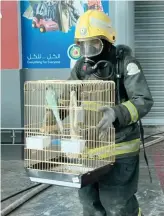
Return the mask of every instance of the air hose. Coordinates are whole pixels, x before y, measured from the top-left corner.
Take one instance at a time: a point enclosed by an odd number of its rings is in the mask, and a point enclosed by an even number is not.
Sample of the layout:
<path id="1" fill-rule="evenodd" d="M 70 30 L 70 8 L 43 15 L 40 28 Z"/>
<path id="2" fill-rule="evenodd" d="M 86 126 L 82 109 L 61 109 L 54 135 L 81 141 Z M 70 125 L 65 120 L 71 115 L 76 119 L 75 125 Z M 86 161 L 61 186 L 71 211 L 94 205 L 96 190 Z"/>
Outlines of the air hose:
<path id="1" fill-rule="evenodd" d="M 147 139 L 151 137 L 159 135 L 164 134 L 164 130 L 163 132 L 159 132 L 154 134 L 152 134 L 144 138 L 145 139 Z"/>
<path id="2" fill-rule="evenodd" d="M 33 197 L 37 195 L 41 192 L 50 187 L 52 185 L 43 184 L 39 186 L 29 192 L 17 200 L 15 201 L 7 207 L 1 211 L 1 216 L 5 216 L 12 212 L 17 208 L 26 202 Z"/>
<path id="3" fill-rule="evenodd" d="M 144 138 L 144 140 L 148 139 L 152 137 L 156 137 L 157 136 L 157 138 L 151 141 L 145 142 L 145 148 L 149 147 L 158 143 L 164 141 L 164 132 L 158 132 L 160 133 L 151 134 L 153 135 L 148 135 L 148 136 Z M 141 149 L 143 148 L 142 144 L 141 147 L 140 145 Z M 163 133 L 163 136 L 158 136 L 158 135 L 162 135 Z"/>
<path id="4" fill-rule="evenodd" d="M 11 195 L 7 197 L 2 199 L 1 202 L 1 203 L 9 199 L 18 195 L 31 189 L 39 186 L 40 185 L 42 184 L 40 183 L 35 185 L 34 185 L 24 189 Z"/>

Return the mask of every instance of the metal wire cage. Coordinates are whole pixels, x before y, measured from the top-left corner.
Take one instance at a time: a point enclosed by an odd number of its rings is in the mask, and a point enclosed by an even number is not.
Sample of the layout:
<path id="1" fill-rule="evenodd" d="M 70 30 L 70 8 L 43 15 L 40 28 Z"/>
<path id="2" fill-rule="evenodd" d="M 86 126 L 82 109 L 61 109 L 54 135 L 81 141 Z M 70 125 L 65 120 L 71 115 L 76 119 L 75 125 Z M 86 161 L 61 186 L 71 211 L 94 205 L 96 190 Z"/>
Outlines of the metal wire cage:
<path id="1" fill-rule="evenodd" d="M 106 105 L 112 107 L 115 105 L 115 83 L 111 81 L 100 81 L 96 80 L 82 81 L 71 81 L 55 80 L 53 81 L 45 80 L 43 81 L 29 81 L 25 83 L 24 88 L 25 129 L 26 146 L 25 147 L 25 167 L 29 176 L 32 181 L 46 183 L 61 185 L 80 188 L 96 180 L 102 175 L 108 172 L 115 159 L 114 153 L 115 149 L 115 131 L 113 127 L 111 127 L 106 135 L 103 139 L 99 139 L 99 133 L 97 129 L 97 125 L 103 116 L 103 113 L 99 112 L 99 107 Z"/>

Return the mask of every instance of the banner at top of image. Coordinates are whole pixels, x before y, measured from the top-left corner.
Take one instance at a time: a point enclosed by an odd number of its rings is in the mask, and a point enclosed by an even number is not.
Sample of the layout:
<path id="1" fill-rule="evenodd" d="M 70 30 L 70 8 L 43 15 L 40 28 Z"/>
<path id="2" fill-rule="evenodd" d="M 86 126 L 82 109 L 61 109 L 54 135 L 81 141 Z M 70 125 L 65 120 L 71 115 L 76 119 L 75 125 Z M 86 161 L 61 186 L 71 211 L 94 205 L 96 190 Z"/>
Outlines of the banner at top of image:
<path id="1" fill-rule="evenodd" d="M 74 43 L 74 38 L 75 26 L 78 18 L 82 14 L 89 9 L 95 9 L 102 10 L 108 14 L 109 10 L 109 1 L 93 0 L 72 0 L 74 1 L 67 0 L 63 1 L 53 0 L 47 0 L 45 1 L 21 1 L 22 44 L 22 58 L 23 68 L 68 68 L 73 67 L 74 63 L 78 60 L 80 56 L 80 52 L 78 47 Z"/>

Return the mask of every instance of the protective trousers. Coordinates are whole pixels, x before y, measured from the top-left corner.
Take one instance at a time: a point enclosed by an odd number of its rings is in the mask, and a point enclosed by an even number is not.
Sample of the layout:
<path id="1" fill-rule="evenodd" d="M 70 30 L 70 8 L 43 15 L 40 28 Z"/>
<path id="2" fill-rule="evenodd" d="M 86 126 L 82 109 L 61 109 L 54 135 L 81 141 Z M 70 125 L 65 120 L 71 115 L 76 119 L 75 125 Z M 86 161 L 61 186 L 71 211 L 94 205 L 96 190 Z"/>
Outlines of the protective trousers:
<path id="1" fill-rule="evenodd" d="M 92 185 L 89 185 L 79 190 L 80 201 L 83 207 L 83 216 L 140 216 L 139 209 L 139 205 L 135 195 L 137 191 L 139 172 L 139 156 L 137 156 L 120 159 L 117 159 L 115 164 L 113 166 L 112 170 L 100 179 L 99 181 Z"/>

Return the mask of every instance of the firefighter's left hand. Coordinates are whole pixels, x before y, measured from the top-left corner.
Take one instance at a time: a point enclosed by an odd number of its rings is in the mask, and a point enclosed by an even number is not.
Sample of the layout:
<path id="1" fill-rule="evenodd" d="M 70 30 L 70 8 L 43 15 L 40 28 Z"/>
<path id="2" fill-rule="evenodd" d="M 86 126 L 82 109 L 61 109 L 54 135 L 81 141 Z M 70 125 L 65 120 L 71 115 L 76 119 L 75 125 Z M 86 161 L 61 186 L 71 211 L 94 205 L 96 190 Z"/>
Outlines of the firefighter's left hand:
<path id="1" fill-rule="evenodd" d="M 107 134 L 109 130 L 109 129 L 112 125 L 112 124 L 115 120 L 116 118 L 114 110 L 111 108 L 106 106 L 104 107 L 99 108 L 99 111 L 102 112 L 103 112 L 103 117 L 97 126 L 99 133 L 99 139 L 103 139 Z"/>

